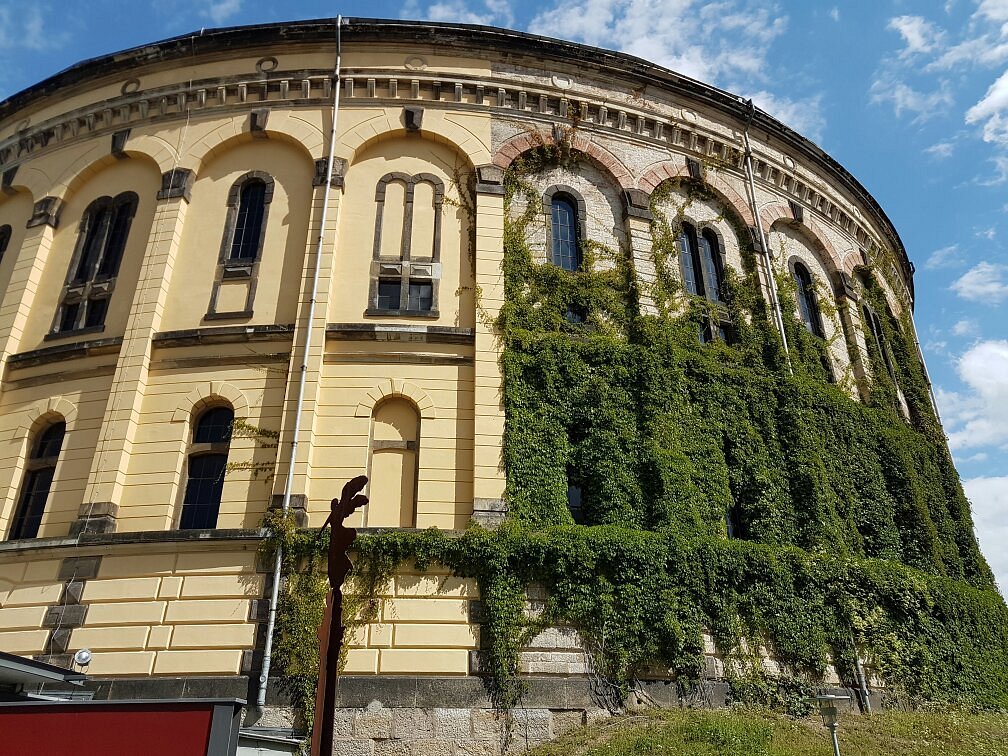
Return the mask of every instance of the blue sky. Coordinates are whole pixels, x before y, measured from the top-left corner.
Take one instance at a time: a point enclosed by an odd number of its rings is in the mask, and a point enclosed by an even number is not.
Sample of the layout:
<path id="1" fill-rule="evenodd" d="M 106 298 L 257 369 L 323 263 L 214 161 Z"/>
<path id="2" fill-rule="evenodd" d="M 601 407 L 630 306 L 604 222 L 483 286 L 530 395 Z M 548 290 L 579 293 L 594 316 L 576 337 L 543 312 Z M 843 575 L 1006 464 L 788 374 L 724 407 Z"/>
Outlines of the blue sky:
<path id="1" fill-rule="evenodd" d="M 628 52 L 756 100 L 757 104 L 818 143 L 860 179 L 890 215 L 916 265 L 917 326 L 954 456 L 972 502 L 980 540 L 1003 588 L 1008 589 L 1008 283 L 1008 0 L 885 1 L 830 4 L 800 0 L 546 0 L 536 3 L 501 0 L 420 0 L 335 3 L 291 0 L 283 5 L 263 0 L 60 0 L 0 1 L 0 96 L 7 96 L 79 60 L 206 27 L 345 15 L 469 22 L 511 27 Z"/>

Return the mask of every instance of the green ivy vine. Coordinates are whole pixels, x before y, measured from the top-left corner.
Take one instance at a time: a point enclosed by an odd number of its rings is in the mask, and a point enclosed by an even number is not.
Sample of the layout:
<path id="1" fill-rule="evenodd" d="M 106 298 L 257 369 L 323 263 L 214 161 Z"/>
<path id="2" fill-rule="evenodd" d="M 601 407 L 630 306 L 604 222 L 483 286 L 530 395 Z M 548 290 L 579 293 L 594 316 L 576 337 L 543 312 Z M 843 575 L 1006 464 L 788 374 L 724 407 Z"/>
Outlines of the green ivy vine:
<path id="1" fill-rule="evenodd" d="M 786 664 L 791 677 L 773 682 L 752 666 L 731 680 L 735 696 L 779 703 L 800 701 L 833 661 L 845 683 L 855 686 L 855 646 L 879 669 L 891 689 L 918 701 L 945 701 L 979 707 L 1008 707 L 1008 611 L 976 542 L 969 508 L 932 405 L 909 319 L 889 313 L 881 286 L 871 270 L 861 271 L 864 300 L 878 313 L 893 376 L 877 343 L 865 338 L 871 379 L 867 402 L 851 398 L 851 381 L 831 382 L 824 367 L 827 345 L 807 332 L 795 315 L 794 292 L 783 284 L 781 297 L 793 371 L 787 371 L 783 346 L 760 292 L 757 257 L 744 222 L 723 210 L 741 245 L 743 271 L 728 271 L 723 292 L 732 324 L 732 342 L 699 343 L 697 327 L 710 312 L 677 284 L 678 234 L 684 207 L 673 217 L 663 210 L 672 191 L 719 205 L 719 198 L 702 182 L 667 183 L 652 195 L 655 282 L 640 292 L 630 252 L 586 245 L 584 256 L 608 261 L 573 273 L 533 260 L 527 233 L 542 205 L 534 177 L 551 166 L 587 158 L 545 143 L 513 164 L 505 174 L 506 208 L 524 202 L 524 213 L 506 213 L 504 232 L 505 303 L 495 324 L 501 340 L 505 421 L 503 461 L 507 474 L 508 521 L 493 531 L 474 526 L 463 532 L 388 531 L 360 536 L 356 545 L 355 602 L 345 614 L 352 627 L 376 616 L 374 592 L 402 564 L 440 564 L 477 581 L 483 604 L 481 669 L 498 704 L 509 709 L 522 697 L 518 652 L 543 626 L 572 625 L 584 638 L 598 674 L 619 690 L 658 664 L 686 687 L 700 679 L 703 659 L 702 629 L 709 628 L 722 655 L 739 671 L 750 650 L 764 645 Z M 281 596 L 276 647 L 296 702 L 311 711 L 325 541 L 271 514 L 264 548 L 284 546 L 287 589 Z M 533 582 L 550 586 L 544 611 L 532 618 L 525 610 L 526 590 Z M 572 475 L 583 490 L 583 526 L 574 523 L 566 501 Z M 860 348 L 849 329 L 837 328 L 852 355 Z M 581 323 L 565 317 L 572 305 L 588 315 Z M 643 312 L 643 294 L 656 304 Z"/>

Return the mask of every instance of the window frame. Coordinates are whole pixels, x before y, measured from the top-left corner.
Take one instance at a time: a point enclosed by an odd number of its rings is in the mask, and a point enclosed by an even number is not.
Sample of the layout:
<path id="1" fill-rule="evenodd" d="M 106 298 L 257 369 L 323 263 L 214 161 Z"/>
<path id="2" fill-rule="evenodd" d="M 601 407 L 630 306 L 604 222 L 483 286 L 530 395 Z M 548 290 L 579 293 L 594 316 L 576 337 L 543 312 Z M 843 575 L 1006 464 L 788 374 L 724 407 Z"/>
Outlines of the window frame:
<path id="1" fill-rule="evenodd" d="M 135 192 L 127 191 L 114 196 L 102 196 L 91 202 L 82 214 L 78 227 L 78 235 L 68 268 L 61 295 L 49 332 L 45 336 L 46 340 L 104 331 L 105 323 L 120 267 L 128 246 L 132 224 L 139 207 L 139 197 Z M 92 322 L 91 304 L 104 301 L 104 308 L 97 322 Z M 116 235 L 115 230 L 121 221 L 120 243 L 115 245 L 114 257 L 110 257 Z"/>
<path id="2" fill-rule="evenodd" d="M 252 170 L 239 177 L 230 187 L 227 199 L 227 208 L 215 275 L 205 320 L 224 319 L 247 319 L 253 317 L 253 307 L 260 266 L 264 253 L 266 236 L 269 223 L 269 212 L 275 192 L 275 181 L 270 174 L 259 170 Z M 262 212 L 258 237 L 255 241 L 254 255 L 245 257 L 231 257 L 239 222 L 244 192 L 250 185 L 261 183 L 264 187 L 262 201 Z M 244 306 L 239 310 L 218 310 L 219 293 L 224 281 L 247 279 L 247 291 Z"/>
<path id="3" fill-rule="evenodd" d="M 815 277 L 808 265 L 798 257 L 792 257 L 788 264 L 792 278 L 796 286 L 796 301 L 799 317 L 808 332 L 815 337 L 825 341 L 826 337 L 821 311 Z M 807 280 L 807 282 L 802 281 L 802 272 Z M 806 304 L 803 310 L 803 299 Z"/>
<path id="4" fill-rule="evenodd" d="M 202 407 L 194 415 L 188 430 L 189 439 L 185 463 L 185 482 L 182 487 L 178 518 L 176 526 L 176 530 L 192 530 L 215 529 L 219 517 L 223 491 L 235 419 L 234 410 L 229 404 L 218 403 Z M 221 459 L 221 482 L 217 491 L 216 501 L 195 503 L 187 503 L 191 485 L 196 479 L 192 478 L 193 460 L 205 460 L 210 458 Z M 231 429 L 227 434 L 227 439 L 218 441 L 196 441 L 202 423 L 209 415 L 222 410 L 229 410 L 231 417 Z M 187 517 L 193 518 L 214 507 L 213 525 L 209 526 L 187 524 Z"/>
<path id="5" fill-rule="evenodd" d="M 439 287 L 442 271 L 441 261 L 442 223 L 445 183 L 437 176 L 430 173 L 409 174 L 401 171 L 393 171 L 382 176 L 375 186 L 375 217 L 368 303 L 364 315 L 369 316 L 384 316 L 430 318 L 439 318 Z M 395 256 L 381 254 L 383 225 L 387 187 L 392 182 L 402 182 L 405 187 L 404 200 L 405 204 L 399 254 Z M 418 255 L 412 244 L 415 187 L 421 183 L 430 183 L 433 187 L 432 207 L 433 213 L 433 242 L 430 254 Z M 432 293 L 430 309 L 411 308 L 410 288 L 412 284 L 430 284 Z M 380 283 L 400 280 L 400 299 L 397 307 L 383 307 L 379 297 Z"/>
<path id="6" fill-rule="evenodd" d="M 63 417 L 45 424 L 33 435 L 29 453 L 25 460 L 14 514 L 8 531 L 7 540 L 17 540 L 37 538 L 52 490 L 61 453 L 66 440 L 67 424 Z M 46 472 L 50 473 L 41 503 L 33 529 L 30 524 L 36 517 L 31 512 L 29 498 L 34 488 L 33 483 L 38 476 Z M 62 428 L 58 447 L 55 454 L 39 455 L 46 437 L 54 428 Z M 31 533 L 26 535 L 26 529 L 31 529 Z"/>
<path id="7" fill-rule="evenodd" d="M 677 238 L 679 272 L 684 294 L 689 298 L 706 301 L 708 313 L 701 317 L 698 330 L 699 343 L 708 344 L 718 340 L 729 345 L 732 340 L 732 323 L 724 297 L 724 285 L 727 262 L 724 242 L 720 233 L 711 225 L 684 220 Z M 694 290 L 702 286 L 702 290 L 690 291 L 685 262 L 688 257 L 693 274 Z"/>

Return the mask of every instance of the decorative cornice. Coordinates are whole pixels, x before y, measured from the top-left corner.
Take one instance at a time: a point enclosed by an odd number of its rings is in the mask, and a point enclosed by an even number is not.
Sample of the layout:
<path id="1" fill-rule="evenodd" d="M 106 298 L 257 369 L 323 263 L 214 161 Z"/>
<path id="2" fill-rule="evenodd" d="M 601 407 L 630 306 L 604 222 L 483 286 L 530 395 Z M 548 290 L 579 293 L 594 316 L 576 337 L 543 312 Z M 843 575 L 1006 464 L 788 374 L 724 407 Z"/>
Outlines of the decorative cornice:
<path id="1" fill-rule="evenodd" d="M 687 114 L 656 113 L 657 104 L 638 109 L 560 90 L 551 91 L 491 77 L 484 81 L 420 71 L 403 72 L 348 70 L 343 79 L 345 107 L 353 107 L 362 99 L 370 102 L 419 100 L 438 101 L 441 107 L 492 107 L 530 118 L 565 119 L 573 112 L 582 128 L 619 132 L 622 137 L 652 141 L 739 169 L 739 146 L 691 121 Z M 269 102 L 297 106 L 318 105 L 328 101 L 332 84 L 331 72 L 262 70 L 243 76 L 212 79 L 140 92 L 124 85 L 124 95 L 23 130 L 0 144 L 0 169 L 50 146 L 97 133 L 117 131 L 137 122 L 187 117 L 191 111 L 211 108 L 243 110 Z M 740 130 L 745 118 L 743 99 L 629 55 L 507 30 L 456 24 L 360 19 L 347 19 L 342 32 L 344 47 L 364 43 L 424 45 L 463 49 L 475 48 L 512 57 L 529 55 L 540 61 L 556 60 L 582 69 L 589 78 L 605 81 L 617 76 L 656 88 L 682 101 L 700 104 L 726 114 L 726 125 Z M 335 22 L 331 19 L 203 31 L 81 63 L 0 103 L 0 119 L 11 118 L 19 110 L 47 96 L 92 80 L 137 76 L 140 68 L 198 57 L 208 60 L 283 43 L 288 50 L 334 42 Z M 826 174 L 877 217 L 886 241 L 876 238 L 849 203 L 804 181 L 792 168 L 755 155 L 757 176 L 834 223 L 874 258 L 886 247 L 895 248 L 903 271 L 897 278 L 910 288 L 902 294 L 912 301 L 912 268 L 898 234 L 882 208 L 850 173 L 821 149 L 764 112 L 756 110 L 752 128 L 779 142 L 783 150 L 816 167 L 810 172 Z"/>

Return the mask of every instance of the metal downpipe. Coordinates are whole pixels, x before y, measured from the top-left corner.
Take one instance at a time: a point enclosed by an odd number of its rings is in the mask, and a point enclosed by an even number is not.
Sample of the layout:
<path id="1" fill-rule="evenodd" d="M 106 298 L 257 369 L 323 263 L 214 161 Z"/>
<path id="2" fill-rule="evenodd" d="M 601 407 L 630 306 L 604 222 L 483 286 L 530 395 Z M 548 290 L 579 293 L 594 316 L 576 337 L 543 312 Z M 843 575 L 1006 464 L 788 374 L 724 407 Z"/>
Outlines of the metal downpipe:
<path id="1" fill-rule="evenodd" d="M 752 154 L 749 133 L 750 124 L 755 113 L 755 107 L 751 99 L 744 103 L 747 109 L 745 127 L 743 134 L 745 151 L 744 156 L 744 162 L 749 192 L 750 206 L 763 254 L 768 282 L 768 289 L 774 314 L 774 320 L 782 339 L 788 372 L 793 375 L 789 346 L 784 325 L 775 278 L 773 272 L 771 255 L 760 219 L 758 208 L 752 163 Z"/>
<path id="2" fill-rule="evenodd" d="M 322 206 L 313 272 L 311 293 L 308 310 L 298 388 L 292 441 L 281 511 L 285 514 L 289 511 L 292 492 L 298 440 L 300 433 L 309 356 L 314 323 L 329 202 L 331 193 L 331 181 L 340 102 L 341 44 L 342 16 L 337 16 L 336 40 L 337 48 L 333 87 L 332 122 L 331 126 Z M 263 713 L 272 658 L 272 647 L 276 618 L 282 560 L 282 547 L 278 547 L 274 561 L 271 591 L 262 664 L 257 695 L 254 707 L 254 719 L 251 711 L 247 724 L 257 722 Z"/>

